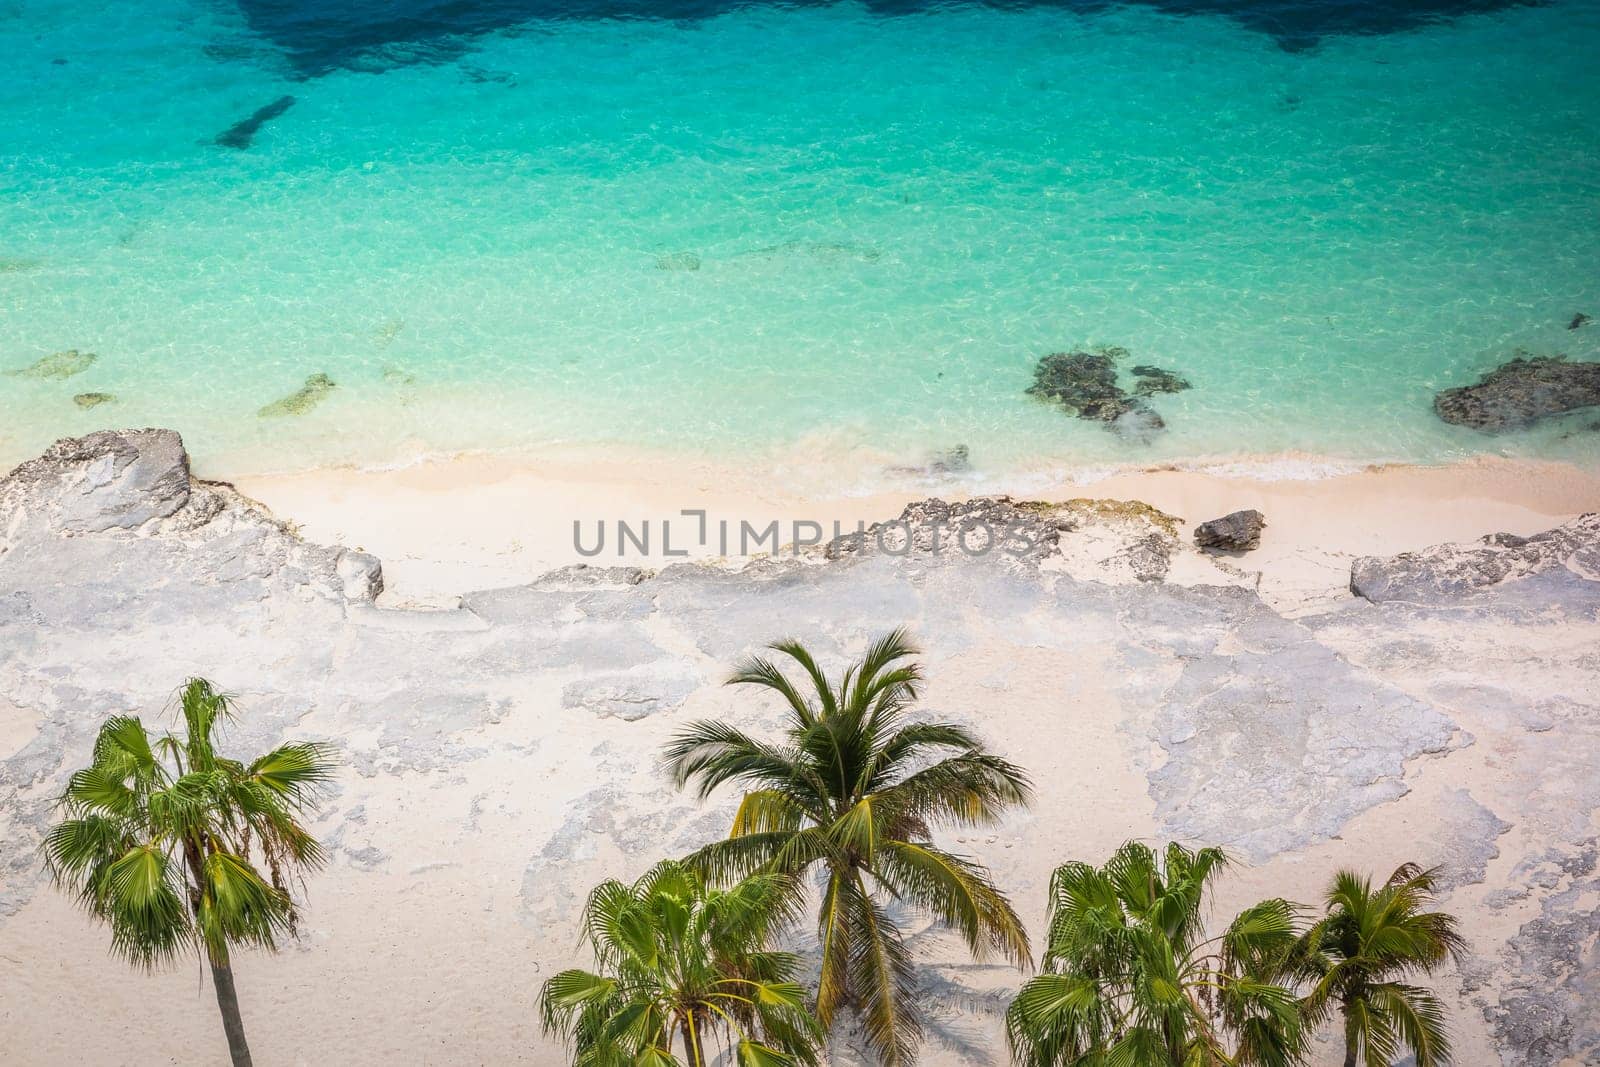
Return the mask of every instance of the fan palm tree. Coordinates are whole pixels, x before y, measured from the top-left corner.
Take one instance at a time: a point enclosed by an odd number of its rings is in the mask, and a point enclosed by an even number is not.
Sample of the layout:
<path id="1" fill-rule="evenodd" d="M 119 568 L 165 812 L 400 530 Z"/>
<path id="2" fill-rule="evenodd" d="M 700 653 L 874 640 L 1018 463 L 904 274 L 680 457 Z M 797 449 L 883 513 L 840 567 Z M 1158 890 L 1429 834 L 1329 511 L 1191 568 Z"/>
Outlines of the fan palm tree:
<path id="1" fill-rule="evenodd" d="M 559 1033 L 572 1042 L 576 1067 L 662 1067 L 686 1063 L 690 1067 L 706 1067 L 709 1045 L 717 1041 L 732 1049 L 739 1067 L 815 1064 L 822 1031 L 805 1009 L 806 991 L 793 980 L 800 967 L 797 956 L 766 948 L 775 929 L 791 919 L 795 895 L 787 877 L 757 874 L 723 890 L 709 889 L 698 872 L 679 862 L 666 860 L 630 886 L 614 880 L 603 883 L 591 892 L 584 914 L 585 933 L 600 973 L 571 969 L 549 978 L 539 1001 L 546 1033 Z M 683 1060 L 673 1049 L 681 1041 Z"/>
<path id="2" fill-rule="evenodd" d="M 66 817 L 46 836 L 46 864 L 59 885 L 76 892 L 85 909 L 111 927 L 113 951 L 141 968 L 154 968 L 192 947 L 208 961 L 234 1067 L 251 1063 L 230 964 L 230 948 L 237 945 L 272 949 L 296 928 L 297 910 L 289 889 L 291 878 L 321 865 L 325 854 L 300 821 L 332 773 L 326 747 L 316 743 L 285 743 L 247 764 L 218 754 L 214 734 L 233 713 L 232 703 L 204 680 L 192 679 L 183 686 L 179 700 L 186 733 L 152 736 L 137 717 L 108 718 L 97 735 L 90 765 L 72 775 L 61 802 Z"/>
<path id="3" fill-rule="evenodd" d="M 1326 916 L 1305 933 L 1300 952 L 1315 984 L 1305 1001 L 1308 1018 L 1320 1023 L 1336 1005 L 1344 1020 L 1346 1067 L 1362 1064 L 1387 1067 L 1405 1049 L 1414 1056 L 1418 1067 L 1440 1067 L 1450 1062 L 1451 1052 L 1444 1005 L 1430 990 L 1398 980 L 1414 974 L 1431 975 L 1451 957 L 1458 960 L 1465 947 L 1453 915 L 1426 909 L 1434 902 L 1436 870 L 1405 863 L 1376 891 L 1368 878 L 1347 869 L 1337 873 L 1327 895 Z"/>
<path id="4" fill-rule="evenodd" d="M 818 921 L 822 964 L 814 1009 L 825 1028 L 844 1005 L 859 1011 L 870 1046 L 885 1065 L 909 1062 L 920 1039 L 910 954 L 902 933 L 885 910 L 886 899 L 912 904 L 958 931 L 977 958 L 997 953 L 1023 967 L 1030 959 L 1026 930 L 984 867 L 937 847 L 930 841 L 934 827 L 993 825 L 1009 807 L 1026 804 L 1031 791 L 1023 771 L 989 752 L 965 728 L 947 723 L 908 721 L 907 711 L 917 698 L 921 673 L 908 659 L 918 651 L 898 629 L 879 640 L 832 686 L 805 647 L 791 640 L 770 646 L 802 668 L 807 681 L 796 685 L 769 658 L 753 657 L 739 666 L 729 682 L 775 691 L 786 703 L 787 727 L 782 741 L 764 742 L 722 722 L 702 721 L 673 739 L 666 756 L 680 786 L 694 780 L 703 799 L 728 782 L 748 787 L 726 840 L 708 845 L 688 859 L 715 879 L 767 870 L 793 876 L 820 867 L 823 888 Z"/>
<path id="5" fill-rule="evenodd" d="M 1201 1067 L 1205 1065 L 1286 1065 L 1303 1056 L 1303 1035 L 1295 993 L 1277 983 L 1297 941 L 1295 906 L 1281 899 L 1266 900 L 1242 911 L 1219 937 L 1206 938 L 1202 912 L 1209 883 L 1228 861 L 1220 848 L 1190 851 L 1173 842 L 1159 855 L 1145 844 L 1125 843 L 1101 869 L 1075 861 L 1057 869 L 1051 879 L 1049 933 L 1041 974 L 1025 983 L 1006 1015 L 1007 1035 L 1015 1059 L 1026 1067 Z"/>

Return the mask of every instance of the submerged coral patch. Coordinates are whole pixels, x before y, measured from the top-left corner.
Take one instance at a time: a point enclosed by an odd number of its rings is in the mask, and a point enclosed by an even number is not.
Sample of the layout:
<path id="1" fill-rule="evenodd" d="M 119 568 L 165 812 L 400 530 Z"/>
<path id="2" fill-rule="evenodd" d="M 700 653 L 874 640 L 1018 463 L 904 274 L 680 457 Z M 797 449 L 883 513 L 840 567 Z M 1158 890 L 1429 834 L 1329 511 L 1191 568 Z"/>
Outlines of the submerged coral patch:
<path id="1" fill-rule="evenodd" d="M 39 360 L 27 367 L 8 371 L 8 375 L 12 376 L 44 380 L 61 380 L 75 376 L 85 371 L 97 361 L 98 357 L 95 353 L 76 350 L 67 350 L 54 353 Z"/>
<path id="2" fill-rule="evenodd" d="M 261 408 L 257 414 L 261 417 L 275 417 L 304 414 L 313 410 L 338 384 L 326 374 L 318 373 L 308 377 L 302 387 L 291 394 Z"/>

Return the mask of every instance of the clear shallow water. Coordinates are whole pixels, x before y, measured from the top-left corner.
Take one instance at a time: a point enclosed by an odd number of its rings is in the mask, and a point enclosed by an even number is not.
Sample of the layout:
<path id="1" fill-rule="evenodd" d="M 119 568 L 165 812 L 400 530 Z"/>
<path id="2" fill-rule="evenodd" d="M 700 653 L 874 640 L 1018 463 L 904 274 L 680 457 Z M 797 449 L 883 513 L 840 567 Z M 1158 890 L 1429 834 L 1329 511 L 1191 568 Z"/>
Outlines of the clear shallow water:
<path id="1" fill-rule="evenodd" d="M 1292 450 L 1357 459 L 1441 460 L 1482 450 L 1595 459 L 1600 432 L 1566 434 L 1590 419 L 1497 439 L 1442 425 L 1429 410 L 1434 390 L 1471 381 L 1521 348 L 1600 359 L 1600 326 L 1567 332 L 1574 311 L 1600 311 L 1600 4 L 1514 6 L 1394 26 L 1312 18 L 1288 4 L 1234 5 L 1244 16 L 1176 13 L 1179 5 L 1020 7 L 711 6 L 669 19 L 535 18 L 484 7 L 466 35 L 407 21 L 304 27 L 284 4 L 144 0 L 104 13 L 56 0 L 0 0 L 0 359 L 9 370 L 69 347 L 99 354 L 92 368 L 63 382 L 0 375 L 0 461 L 20 460 L 57 436 L 109 425 L 173 424 L 211 469 L 237 473 L 339 462 L 393 462 L 425 451 L 617 444 L 754 460 L 869 454 L 908 461 L 962 441 L 985 472 L 1054 463 L 1146 462 Z M 1170 430 L 1150 444 L 1129 443 L 1023 396 L 1039 355 L 1085 345 L 1114 345 L 1190 378 L 1193 390 L 1154 401 Z M 312 413 L 264 420 L 256 412 L 320 372 L 339 384 Z M 285 94 L 295 101 L 236 149 L 215 138 Z M 80 412 L 73 394 L 113 392 L 116 404 Z"/>

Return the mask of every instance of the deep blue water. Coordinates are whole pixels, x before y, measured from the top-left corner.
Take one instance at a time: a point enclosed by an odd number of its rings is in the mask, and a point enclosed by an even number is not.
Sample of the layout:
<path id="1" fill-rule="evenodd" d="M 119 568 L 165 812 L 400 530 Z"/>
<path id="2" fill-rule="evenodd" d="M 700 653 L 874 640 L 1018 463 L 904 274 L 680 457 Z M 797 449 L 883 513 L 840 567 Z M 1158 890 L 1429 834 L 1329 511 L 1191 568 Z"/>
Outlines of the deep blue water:
<path id="1" fill-rule="evenodd" d="M 398 62 L 452 59 L 468 47 L 471 36 L 540 23 L 570 20 L 656 20 L 694 23 L 758 5 L 740 0 L 380 0 L 348 0 L 333 4 L 311 0 L 238 0 L 251 27 L 282 49 L 303 75 L 312 76 L 340 67 L 371 69 Z M 1522 0 L 1419 0 L 1407 3 L 1369 0 L 1134 0 L 1167 14 L 1178 16 L 1220 16 L 1272 39 L 1283 49 L 1312 49 L 1328 36 L 1385 34 L 1412 30 L 1443 19 L 1513 6 Z M 1079 14 L 1099 13 L 1120 5 L 1104 0 L 974 0 L 975 5 L 999 10 L 1056 9 Z M 923 15 L 953 6 L 949 0 L 866 0 L 865 9 L 881 17 Z M 791 1 L 774 7 L 823 6 Z"/>

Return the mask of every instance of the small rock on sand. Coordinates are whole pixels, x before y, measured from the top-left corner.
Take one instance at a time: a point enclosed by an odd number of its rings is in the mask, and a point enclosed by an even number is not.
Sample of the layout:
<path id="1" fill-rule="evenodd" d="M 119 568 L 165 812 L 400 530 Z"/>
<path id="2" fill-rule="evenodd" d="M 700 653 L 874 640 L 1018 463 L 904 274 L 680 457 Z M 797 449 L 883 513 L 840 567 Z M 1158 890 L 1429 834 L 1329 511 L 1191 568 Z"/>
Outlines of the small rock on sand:
<path id="1" fill-rule="evenodd" d="M 1265 525 L 1263 514 L 1258 510 L 1246 509 L 1200 524 L 1194 531 L 1195 542 L 1200 547 L 1236 551 L 1249 551 L 1259 546 L 1261 532 Z"/>
<path id="2" fill-rule="evenodd" d="M 101 392 L 88 392 L 75 395 L 73 399 L 78 408 L 91 409 L 107 403 L 114 402 L 117 398 L 112 394 Z"/>

